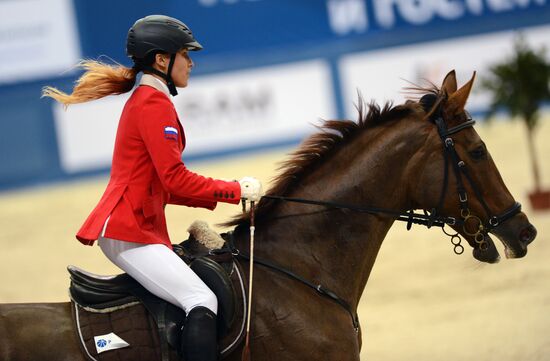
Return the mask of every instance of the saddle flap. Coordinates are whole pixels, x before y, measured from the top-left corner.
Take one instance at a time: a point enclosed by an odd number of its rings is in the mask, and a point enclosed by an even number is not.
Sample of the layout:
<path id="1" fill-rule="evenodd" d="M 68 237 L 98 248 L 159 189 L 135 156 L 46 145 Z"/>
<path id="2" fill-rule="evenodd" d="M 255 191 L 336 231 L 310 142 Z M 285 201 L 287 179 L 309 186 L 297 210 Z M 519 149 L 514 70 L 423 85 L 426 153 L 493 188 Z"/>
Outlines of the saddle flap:
<path id="1" fill-rule="evenodd" d="M 227 273 L 224 268 L 214 261 L 206 257 L 200 257 L 191 262 L 190 267 L 203 281 L 213 292 L 216 296 L 218 300 L 218 322 L 221 331 L 225 332 L 230 328 L 235 318 L 235 300 L 236 294 L 232 283 Z"/>

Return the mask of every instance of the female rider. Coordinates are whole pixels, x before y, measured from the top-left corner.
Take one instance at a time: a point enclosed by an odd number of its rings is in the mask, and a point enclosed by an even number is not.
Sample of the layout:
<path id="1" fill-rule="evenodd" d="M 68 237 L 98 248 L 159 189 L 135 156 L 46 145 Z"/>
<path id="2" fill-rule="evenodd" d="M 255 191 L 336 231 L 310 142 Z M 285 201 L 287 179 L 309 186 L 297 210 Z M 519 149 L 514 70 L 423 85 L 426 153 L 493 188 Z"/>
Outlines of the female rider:
<path id="1" fill-rule="evenodd" d="M 153 294 L 183 309 L 187 315 L 182 335 L 183 355 L 186 361 L 205 360 L 217 360 L 217 338 L 216 324 L 217 300 L 214 294 L 172 250 L 167 230 L 164 209 L 166 203 L 214 209 L 218 201 L 236 204 L 242 199 L 256 200 L 260 197 L 261 185 L 256 179 L 247 176 L 238 182 L 230 182 L 204 177 L 189 171 L 181 160 L 181 154 L 185 146 L 184 131 L 170 97 L 177 95 L 176 87 L 185 88 L 193 63 L 188 52 L 203 49 L 187 26 L 179 20 L 161 15 L 152 15 L 138 20 L 128 31 L 126 52 L 134 62 L 133 67 L 113 66 L 94 61 L 84 61 L 80 64 L 87 71 L 80 77 L 70 96 L 50 86 L 44 89 L 43 95 L 51 97 L 67 106 L 129 91 L 133 88 L 139 71 L 144 73 L 124 108 L 119 122 L 115 144 L 110 181 L 101 199 L 75 237 L 84 244 L 92 245 L 96 239 L 104 253 L 112 262 L 126 272 Z"/>

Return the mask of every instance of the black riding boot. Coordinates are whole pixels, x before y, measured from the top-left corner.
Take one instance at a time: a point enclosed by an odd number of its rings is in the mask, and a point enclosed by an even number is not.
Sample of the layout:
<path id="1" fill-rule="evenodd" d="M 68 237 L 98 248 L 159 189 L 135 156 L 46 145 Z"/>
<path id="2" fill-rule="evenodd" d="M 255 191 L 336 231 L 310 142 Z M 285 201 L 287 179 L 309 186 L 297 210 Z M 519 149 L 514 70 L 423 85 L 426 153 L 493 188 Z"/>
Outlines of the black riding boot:
<path id="1" fill-rule="evenodd" d="M 217 330 L 217 321 L 216 316 L 212 311 L 205 307 L 200 306 L 192 309 L 187 316 L 182 334 L 181 352 L 184 356 L 185 361 L 216 361 L 218 357 Z"/>

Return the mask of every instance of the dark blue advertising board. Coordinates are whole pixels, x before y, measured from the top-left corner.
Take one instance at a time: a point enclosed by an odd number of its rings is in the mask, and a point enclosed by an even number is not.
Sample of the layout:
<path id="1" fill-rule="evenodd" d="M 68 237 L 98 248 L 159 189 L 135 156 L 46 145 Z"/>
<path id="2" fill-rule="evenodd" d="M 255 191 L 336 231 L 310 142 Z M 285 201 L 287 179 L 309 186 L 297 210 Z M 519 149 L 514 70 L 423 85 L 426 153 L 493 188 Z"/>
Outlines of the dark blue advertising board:
<path id="1" fill-rule="evenodd" d="M 216 70 L 223 70 L 224 59 L 227 67 L 246 67 L 258 62 L 283 61 L 302 57 L 339 54 L 345 52 L 378 48 L 409 43 L 550 23 L 550 7 L 545 0 L 198 0 L 176 1 L 96 1 L 76 0 L 76 5 L 84 54 L 94 56 L 109 54 L 117 59 L 124 60 L 124 39 L 126 31 L 135 19 L 150 13 L 164 13 L 181 19 L 188 24 L 205 47 L 205 51 L 196 56 L 217 62 Z"/>

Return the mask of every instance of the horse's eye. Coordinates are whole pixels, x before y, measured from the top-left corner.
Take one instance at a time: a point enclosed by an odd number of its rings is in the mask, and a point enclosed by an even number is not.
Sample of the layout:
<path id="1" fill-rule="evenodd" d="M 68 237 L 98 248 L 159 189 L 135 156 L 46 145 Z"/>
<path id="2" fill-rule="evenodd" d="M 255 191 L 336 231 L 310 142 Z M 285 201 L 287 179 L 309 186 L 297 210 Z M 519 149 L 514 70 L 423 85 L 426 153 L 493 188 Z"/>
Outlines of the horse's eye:
<path id="1" fill-rule="evenodd" d="M 486 149 L 484 145 L 481 145 L 471 151 L 469 151 L 469 155 L 475 160 L 479 160 L 486 159 L 487 155 Z"/>

